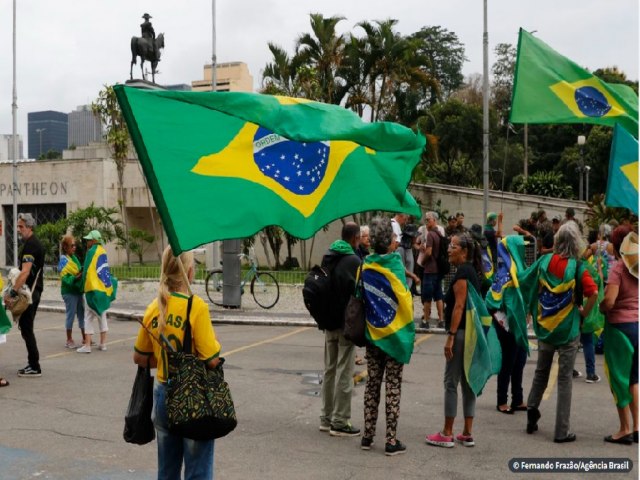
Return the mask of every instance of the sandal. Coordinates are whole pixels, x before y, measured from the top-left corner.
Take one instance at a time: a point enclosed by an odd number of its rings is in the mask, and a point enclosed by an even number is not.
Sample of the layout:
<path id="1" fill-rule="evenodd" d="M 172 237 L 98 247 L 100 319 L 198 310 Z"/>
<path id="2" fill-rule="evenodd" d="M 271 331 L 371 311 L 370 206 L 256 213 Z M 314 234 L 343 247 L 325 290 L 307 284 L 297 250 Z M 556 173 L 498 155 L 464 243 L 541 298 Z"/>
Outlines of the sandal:
<path id="1" fill-rule="evenodd" d="M 9 381 L 1 377 L 0 378 L 0 387 L 5 387 L 10 385 Z"/>
<path id="2" fill-rule="evenodd" d="M 502 409 L 500 405 L 497 405 L 496 408 L 500 413 L 507 414 L 513 414 L 514 412 L 514 411 L 511 407 L 507 406 L 506 407 L 505 409 Z"/>

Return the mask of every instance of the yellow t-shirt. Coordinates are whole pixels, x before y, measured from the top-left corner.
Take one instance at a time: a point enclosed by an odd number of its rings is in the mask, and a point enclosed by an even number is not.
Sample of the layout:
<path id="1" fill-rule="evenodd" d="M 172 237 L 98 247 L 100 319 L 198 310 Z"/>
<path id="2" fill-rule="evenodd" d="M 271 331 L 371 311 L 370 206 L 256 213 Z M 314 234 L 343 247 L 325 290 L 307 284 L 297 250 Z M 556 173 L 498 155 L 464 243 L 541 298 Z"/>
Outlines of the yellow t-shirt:
<path id="1" fill-rule="evenodd" d="M 208 306 L 200 297 L 194 295 L 190 315 L 190 319 L 192 338 L 192 351 L 197 352 L 199 358 L 206 362 L 220 355 L 221 346 L 217 340 L 211 322 Z M 172 346 L 178 351 L 182 350 L 184 335 L 186 323 L 188 296 L 173 292 L 168 299 L 166 318 L 166 324 L 164 335 Z M 167 382 L 167 358 L 165 350 L 151 337 L 145 328 L 141 327 L 134 348 L 136 352 L 145 355 L 154 355 L 158 359 L 157 374 L 157 379 L 162 382 Z M 144 326 L 151 330 L 154 336 L 158 337 L 158 320 L 159 310 L 156 298 L 147 308 L 143 320 Z"/>

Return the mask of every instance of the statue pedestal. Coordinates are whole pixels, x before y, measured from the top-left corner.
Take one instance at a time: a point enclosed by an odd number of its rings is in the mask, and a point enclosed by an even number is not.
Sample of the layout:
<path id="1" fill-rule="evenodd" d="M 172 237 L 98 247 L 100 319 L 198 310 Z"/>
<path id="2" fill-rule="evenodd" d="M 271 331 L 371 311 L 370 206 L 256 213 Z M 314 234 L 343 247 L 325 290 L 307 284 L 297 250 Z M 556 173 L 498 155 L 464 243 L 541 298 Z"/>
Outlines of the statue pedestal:
<path id="1" fill-rule="evenodd" d="M 125 81 L 125 85 L 131 87 L 149 90 L 167 90 L 162 86 L 157 84 L 143 79 L 134 79 Z"/>

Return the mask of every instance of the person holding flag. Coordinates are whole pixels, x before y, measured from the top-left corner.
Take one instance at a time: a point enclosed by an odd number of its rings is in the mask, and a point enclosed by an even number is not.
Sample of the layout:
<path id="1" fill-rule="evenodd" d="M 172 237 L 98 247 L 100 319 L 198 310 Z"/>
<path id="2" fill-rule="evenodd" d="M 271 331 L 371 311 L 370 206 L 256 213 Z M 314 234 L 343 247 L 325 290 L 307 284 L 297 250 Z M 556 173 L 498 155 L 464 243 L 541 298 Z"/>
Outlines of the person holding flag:
<path id="1" fill-rule="evenodd" d="M 377 216 L 370 221 L 370 233 L 373 252 L 364 259 L 362 269 L 363 297 L 365 308 L 365 317 L 366 357 L 368 376 L 364 396 L 364 419 L 365 425 L 360 447 L 364 450 L 369 450 L 373 444 L 377 422 L 382 380 L 384 375 L 386 390 L 386 432 L 385 455 L 392 456 L 405 453 L 407 448 L 397 437 L 396 432 L 400 409 L 403 367 L 411 358 L 415 336 L 412 295 L 406 283 L 405 268 L 400 255 L 394 252 L 396 240 L 389 218 Z"/>
<path id="2" fill-rule="evenodd" d="M 74 317 L 77 316 L 78 320 L 78 325 L 82 333 L 82 338 L 84 341 L 84 313 L 82 279 L 82 265 L 75 254 L 76 248 L 75 238 L 70 233 L 63 236 L 60 244 L 61 254 L 58 266 L 58 270 L 61 280 L 61 294 L 65 304 L 66 318 L 65 323 L 66 335 L 67 339 L 65 344 L 66 348 L 77 348 L 72 337 L 72 329 Z"/>
<path id="3" fill-rule="evenodd" d="M 100 330 L 100 342 L 98 346 L 99 350 L 103 351 L 107 350 L 106 337 L 108 329 L 106 312 L 116 295 L 117 285 L 117 280 L 111 276 L 105 249 L 102 245 L 103 241 L 100 232 L 93 230 L 83 238 L 87 241 L 87 252 L 82 273 L 82 283 L 84 295 L 85 321 L 85 332 L 83 345 L 76 352 L 81 353 L 91 353 L 91 342 L 94 331 L 94 320 L 98 323 Z"/>
<path id="4" fill-rule="evenodd" d="M 583 318 L 587 318 L 597 299 L 598 287 L 583 262 L 578 262 L 584 250 L 584 245 L 576 222 L 568 222 L 561 226 L 555 237 L 554 253 L 544 255 L 518 277 L 520 288 L 527 312 L 532 314 L 534 330 L 538 339 L 538 355 L 536 369 L 527 403 L 527 433 L 531 434 L 538 430 L 538 421 L 541 416 L 539 409 L 543 394 L 547 387 L 554 356 L 557 350 L 559 357 L 558 361 L 559 367 L 557 381 L 558 388 L 554 442 L 559 443 L 574 442 L 577 436 L 569 431 L 570 422 L 573 370 L 579 344 L 580 324 Z M 583 298 L 587 298 L 587 302 L 583 305 Z"/>
<path id="5" fill-rule="evenodd" d="M 452 237 L 448 252 L 450 264 L 456 267 L 455 275 L 445 296 L 445 323 L 447 334 L 444 350 L 446 362 L 444 377 L 445 394 L 444 399 L 445 422 L 442 430 L 426 436 L 426 444 L 448 448 L 454 447 L 453 425 L 457 414 L 458 384 L 462 386 L 464 422 L 463 431 L 454 438 L 465 447 L 475 446 L 472 430 L 475 411 L 476 398 L 482 391 L 489 377 L 500 370 L 501 358 L 500 348 L 496 333 L 483 301 L 479 294 L 480 284 L 476 268 L 472 263 L 474 256 L 474 241 L 469 234 L 458 234 Z"/>

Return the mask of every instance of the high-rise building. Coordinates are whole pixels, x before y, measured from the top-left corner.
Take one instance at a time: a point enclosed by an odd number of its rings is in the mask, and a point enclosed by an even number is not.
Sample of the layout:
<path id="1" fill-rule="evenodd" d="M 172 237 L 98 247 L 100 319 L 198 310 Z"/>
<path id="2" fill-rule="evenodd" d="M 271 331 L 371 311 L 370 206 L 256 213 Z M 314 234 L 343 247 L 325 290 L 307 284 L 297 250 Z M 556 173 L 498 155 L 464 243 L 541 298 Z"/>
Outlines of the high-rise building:
<path id="1" fill-rule="evenodd" d="M 41 154 L 45 154 L 50 151 L 61 152 L 68 147 L 68 113 L 50 111 L 28 112 L 28 152 L 29 158 L 38 158 Z"/>
<path id="2" fill-rule="evenodd" d="M 13 134 L 0 134 L 0 163 L 10 162 L 14 159 L 13 150 Z M 24 159 L 23 148 L 23 141 L 21 136 L 17 134 L 18 140 L 18 154 L 17 159 Z"/>
<path id="3" fill-rule="evenodd" d="M 68 146 L 85 146 L 92 142 L 97 142 L 101 141 L 103 137 L 101 124 L 100 120 L 93 112 L 90 105 L 81 105 L 75 110 L 69 113 L 68 118 Z"/>
<path id="4" fill-rule="evenodd" d="M 216 65 L 216 91 L 225 92 L 253 92 L 253 78 L 249 71 L 247 64 L 240 62 L 229 62 L 227 63 L 221 63 Z M 192 81 L 192 91 L 211 91 L 212 79 L 212 67 L 210 64 L 204 66 L 203 80 L 196 80 Z"/>

